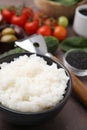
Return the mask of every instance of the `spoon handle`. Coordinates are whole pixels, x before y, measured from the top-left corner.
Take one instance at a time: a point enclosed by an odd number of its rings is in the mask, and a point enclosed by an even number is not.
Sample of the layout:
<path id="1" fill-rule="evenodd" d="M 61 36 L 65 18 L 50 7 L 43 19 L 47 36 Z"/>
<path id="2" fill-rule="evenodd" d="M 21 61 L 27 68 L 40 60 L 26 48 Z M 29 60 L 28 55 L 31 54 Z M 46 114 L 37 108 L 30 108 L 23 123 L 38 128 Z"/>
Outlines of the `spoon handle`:
<path id="1" fill-rule="evenodd" d="M 72 72 L 68 70 L 71 76 L 72 82 L 72 89 L 76 96 L 82 103 L 83 105 L 87 107 L 87 86 L 72 73 Z M 57 61 L 60 61 L 61 62 L 57 57 L 53 56 L 52 57 L 53 59 Z"/>
<path id="2" fill-rule="evenodd" d="M 87 87 L 84 83 L 83 85 L 83 82 L 76 77 L 71 71 L 70 73 L 72 80 L 72 87 L 73 91 L 78 99 L 87 107 Z"/>

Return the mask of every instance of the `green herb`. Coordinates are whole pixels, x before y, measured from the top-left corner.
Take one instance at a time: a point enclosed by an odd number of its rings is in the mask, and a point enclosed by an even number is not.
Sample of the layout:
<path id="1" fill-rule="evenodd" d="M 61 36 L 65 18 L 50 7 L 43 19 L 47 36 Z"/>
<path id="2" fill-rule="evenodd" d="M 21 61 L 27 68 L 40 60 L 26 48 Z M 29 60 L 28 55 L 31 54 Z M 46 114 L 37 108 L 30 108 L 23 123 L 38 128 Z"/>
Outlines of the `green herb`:
<path id="1" fill-rule="evenodd" d="M 71 6 L 81 1 L 82 0 L 48 0 L 50 1 L 57 2 L 61 4 L 62 5 L 67 6 Z"/>

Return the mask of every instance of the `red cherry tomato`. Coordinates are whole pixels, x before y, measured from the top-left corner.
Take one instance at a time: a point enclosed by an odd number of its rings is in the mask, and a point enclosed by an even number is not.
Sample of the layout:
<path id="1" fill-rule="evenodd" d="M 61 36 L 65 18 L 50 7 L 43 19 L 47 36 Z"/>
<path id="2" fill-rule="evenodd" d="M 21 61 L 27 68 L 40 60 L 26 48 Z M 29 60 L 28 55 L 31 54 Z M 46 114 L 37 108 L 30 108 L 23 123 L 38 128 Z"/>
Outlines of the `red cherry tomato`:
<path id="1" fill-rule="evenodd" d="M 41 18 L 41 17 L 40 13 L 41 14 L 38 10 L 38 12 L 35 12 L 33 18 L 33 19 L 37 19 Z"/>
<path id="2" fill-rule="evenodd" d="M 58 25 L 55 19 L 53 18 L 46 18 L 48 19 L 44 20 L 44 24 L 52 28 L 53 28 L 53 27 Z"/>
<path id="3" fill-rule="evenodd" d="M 56 26 L 54 29 L 53 36 L 55 36 L 58 40 L 62 41 L 60 40 L 64 40 L 67 35 L 67 33 L 66 28 L 65 28 L 62 26 Z"/>
<path id="4" fill-rule="evenodd" d="M 24 7 L 21 12 L 23 14 L 28 18 L 33 18 L 34 14 L 33 10 L 29 7 Z"/>
<path id="5" fill-rule="evenodd" d="M 38 27 L 37 33 L 42 35 L 45 36 L 50 36 L 52 33 L 51 28 L 49 26 L 45 25 L 41 26 L 39 29 Z"/>
<path id="6" fill-rule="evenodd" d="M 34 13 L 34 19 L 40 19 L 44 20 L 47 19 L 47 15 L 40 11 L 38 11 Z"/>
<path id="7" fill-rule="evenodd" d="M 36 33 L 37 30 L 39 25 L 39 21 L 37 20 L 33 20 L 35 21 L 27 22 L 25 23 L 24 28 L 25 32 L 29 35 L 31 35 L 35 33 Z"/>
<path id="8" fill-rule="evenodd" d="M 13 15 L 11 21 L 12 24 L 17 25 L 21 27 L 24 27 L 24 25 L 26 21 L 26 16 L 22 15 L 18 16 L 17 15 Z"/>
<path id="9" fill-rule="evenodd" d="M 9 9 L 5 8 L 2 10 L 2 15 L 5 21 L 9 23 L 10 23 L 12 17 L 15 13 L 14 8 L 13 7 Z"/>
<path id="10" fill-rule="evenodd" d="M 45 20 L 48 18 L 47 15 L 40 11 L 36 12 L 35 11 L 33 18 L 34 19 L 38 19 L 39 21 L 39 25 L 42 26 L 43 25 Z"/>
<path id="11" fill-rule="evenodd" d="M 52 26 L 52 22 L 51 19 L 47 18 L 44 22 L 44 24 L 50 27 Z"/>

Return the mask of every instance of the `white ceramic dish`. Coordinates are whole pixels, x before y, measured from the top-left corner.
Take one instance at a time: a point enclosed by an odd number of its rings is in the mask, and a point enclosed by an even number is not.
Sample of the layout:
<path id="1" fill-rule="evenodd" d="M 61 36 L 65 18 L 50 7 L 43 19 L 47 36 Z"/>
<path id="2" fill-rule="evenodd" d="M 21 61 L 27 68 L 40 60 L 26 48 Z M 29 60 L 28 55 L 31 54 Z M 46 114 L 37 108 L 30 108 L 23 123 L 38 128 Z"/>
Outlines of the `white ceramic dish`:
<path id="1" fill-rule="evenodd" d="M 87 69 L 79 69 L 72 66 L 67 62 L 66 58 L 70 52 L 75 51 L 72 49 L 68 51 L 67 51 L 64 56 L 63 59 L 64 65 L 70 70 L 77 76 L 82 76 L 80 77 L 87 76 Z"/>
<path id="2" fill-rule="evenodd" d="M 74 20 L 73 24 L 73 28 L 76 33 L 80 36 L 87 38 L 87 15 L 82 14 L 80 11 L 85 9 L 86 11 L 87 9 L 87 3 L 86 5 L 82 5 L 76 8 Z"/>

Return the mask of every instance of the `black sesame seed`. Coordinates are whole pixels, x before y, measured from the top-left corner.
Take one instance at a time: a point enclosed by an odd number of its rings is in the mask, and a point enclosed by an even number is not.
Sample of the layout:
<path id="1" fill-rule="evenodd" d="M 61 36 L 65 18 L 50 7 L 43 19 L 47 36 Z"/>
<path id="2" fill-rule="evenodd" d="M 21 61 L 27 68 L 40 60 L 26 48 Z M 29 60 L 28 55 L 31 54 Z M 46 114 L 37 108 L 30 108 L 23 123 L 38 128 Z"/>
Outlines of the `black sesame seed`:
<path id="1" fill-rule="evenodd" d="M 66 57 L 66 61 L 72 66 L 78 69 L 87 69 L 87 52 L 80 50 L 76 50 L 69 52 L 67 56 Z"/>

